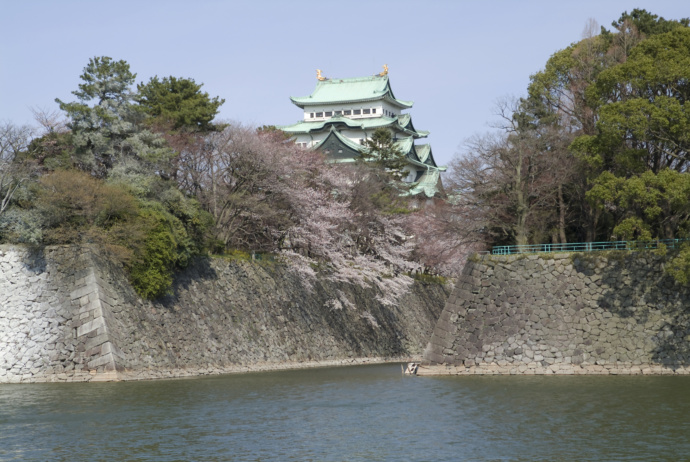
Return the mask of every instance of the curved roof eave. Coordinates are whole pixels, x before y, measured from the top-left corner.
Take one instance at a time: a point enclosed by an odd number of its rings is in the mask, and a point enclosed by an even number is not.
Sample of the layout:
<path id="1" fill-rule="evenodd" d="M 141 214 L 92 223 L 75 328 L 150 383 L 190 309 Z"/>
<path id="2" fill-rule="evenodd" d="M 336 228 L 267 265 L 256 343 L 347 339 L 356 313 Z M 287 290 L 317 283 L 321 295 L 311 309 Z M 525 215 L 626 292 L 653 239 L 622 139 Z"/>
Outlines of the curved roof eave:
<path id="1" fill-rule="evenodd" d="M 444 172 L 448 169 L 447 168 L 446 166 L 438 166 L 434 158 L 433 153 L 431 149 L 431 147 L 429 147 L 429 152 L 427 158 L 424 162 L 432 162 L 430 163 L 441 171 Z"/>
<path id="2" fill-rule="evenodd" d="M 402 109 L 408 109 L 412 107 L 414 103 L 412 102 L 414 101 L 407 101 L 399 100 L 392 96 L 392 94 L 387 94 L 388 97 L 384 97 L 384 99 L 390 103 L 399 107 Z"/>
<path id="3" fill-rule="evenodd" d="M 342 116 L 335 116 L 322 121 L 301 121 L 295 124 L 282 126 L 278 126 L 277 128 L 289 134 L 307 134 L 313 131 L 320 131 L 330 124 L 334 125 L 340 123 L 345 125 L 351 129 L 373 129 L 394 126 L 393 128 L 397 129 L 409 136 L 416 138 L 425 138 L 429 132 L 417 132 L 409 128 L 409 124 L 405 125 L 401 124 L 399 118 L 382 117 L 358 119 L 352 119 Z"/>
<path id="4" fill-rule="evenodd" d="M 314 130 L 321 130 L 327 125 L 341 123 L 350 128 L 356 129 L 385 127 L 397 123 L 395 118 L 384 117 L 353 119 L 343 116 L 335 116 L 321 121 L 301 121 L 295 124 L 283 126 L 278 126 L 277 128 L 284 131 L 298 133 L 308 133 Z M 366 127 L 363 125 L 371 125 Z"/>
<path id="5" fill-rule="evenodd" d="M 413 107 L 414 101 L 407 101 L 399 100 L 393 97 L 388 93 L 385 94 L 366 98 L 349 99 L 326 101 L 309 101 L 309 97 L 290 97 L 292 103 L 301 108 L 304 108 L 310 106 L 325 106 L 339 104 L 348 104 L 378 101 L 385 101 L 401 109 L 408 109 Z"/>
<path id="6" fill-rule="evenodd" d="M 407 160 L 412 164 L 418 166 L 426 168 L 424 169 L 433 170 L 442 170 L 438 167 L 432 166 L 433 165 L 426 164 L 417 160 L 408 158 Z M 445 169 L 441 171 L 445 171 Z"/>
<path id="7" fill-rule="evenodd" d="M 406 130 L 410 132 L 415 133 L 417 138 L 425 138 L 431 133 L 428 131 L 420 131 L 415 128 L 412 122 L 411 114 L 400 114 L 398 117 L 400 126 Z"/>
<path id="8" fill-rule="evenodd" d="M 395 97 L 394 93 L 390 84 L 390 80 L 386 78 L 386 91 L 387 89 L 386 95 L 388 95 L 391 100 L 390 102 L 394 104 L 400 105 L 401 108 L 410 108 L 414 105 L 412 101 L 407 101 L 399 100 Z"/>
<path id="9" fill-rule="evenodd" d="M 431 169 L 426 171 L 418 181 L 412 184 L 406 195 L 413 196 L 423 192 L 428 198 L 434 197 L 438 191 L 438 186 L 440 175 L 438 170 Z"/>
<path id="10" fill-rule="evenodd" d="M 394 142 L 394 147 L 398 149 L 402 154 L 407 155 L 414 147 L 414 137 L 410 136 L 405 138 L 399 139 Z"/>

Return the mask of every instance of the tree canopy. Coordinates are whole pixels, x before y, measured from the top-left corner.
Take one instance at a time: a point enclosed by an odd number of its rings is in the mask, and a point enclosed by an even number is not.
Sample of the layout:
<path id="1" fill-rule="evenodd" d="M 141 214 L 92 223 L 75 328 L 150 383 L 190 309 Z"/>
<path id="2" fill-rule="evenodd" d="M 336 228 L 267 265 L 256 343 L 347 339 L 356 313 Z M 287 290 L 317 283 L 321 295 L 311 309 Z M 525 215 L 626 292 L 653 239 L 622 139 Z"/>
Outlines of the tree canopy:
<path id="1" fill-rule="evenodd" d="M 82 169 L 88 171 L 101 178 L 107 177 L 116 166 L 128 171 L 136 171 L 155 169 L 155 165 L 169 159 L 170 151 L 165 147 L 163 138 L 151 132 L 142 125 L 143 115 L 135 103 L 131 87 L 137 75 L 130 71 L 129 64 L 122 60 L 116 62 L 109 57 L 96 57 L 90 59 L 81 76 L 82 82 L 78 90 L 71 92 L 78 98 L 77 102 L 66 103 L 57 98 L 56 101 L 69 118 L 68 126 L 71 130 L 76 164 Z"/>
<path id="2" fill-rule="evenodd" d="M 389 130 L 384 128 L 377 128 L 370 137 L 363 142 L 366 149 L 361 155 L 363 161 L 370 162 L 388 173 L 394 180 L 399 181 L 406 176 L 404 168 L 408 165 L 405 156 L 395 144 L 393 136 Z"/>
<path id="3" fill-rule="evenodd" d="M 610 30 L 589 24 L 583 39 L 551 55 L 543 69 L 531 76 L 527 94 L 514 109 L 510 118 L 516 126 L 502 141 L 504 148 L 470 145 L 463 159 L 456 163 L 455 175 L 468 178 L 472 158 L 477 171 L 484 172 L 481 181 L 468 189 L 458 189 L 457 197 L 473 198 L 481 191 L 495 195 L 509 190 L 522 206 L 503 208 L 500 201 L 475 209 L 483 219 L 486 243 L 530 243 L 634 239 L 690 238 L 690 194 L 689 185 L 690 111 L 686 106 L 690 93 L 690 19 L 668 20 L 641 9 L 623 13 Z M 543 165 L 564 167 L 544 176 L 545 169 L 531 161 L 522 181 L 514 168 L 512 177 L 497 181 L 496 171 L 505 171 L 505 160 L 498 167 L 486 153 L 503 151 L 520 160 L 544 158 Z M 502 209 L 503 229 L 515 230 L 500 237 L 488 223 Z M 539 140 L 529 146 L 529 157 L 515 156 L 519 146 L 514 140 Z M 525 184 L 546 186 L 550 181 L 554 188 L 519 192 Z M 684 257 L 678 257 L 674 275 L 682 274 Z M 538 212 L 527 204 L 538 203 L 542 199 Z M 557 200 L 543 201 L 550 194 Z"/>
<path id="4" fill-rule="evenodd" d="M 394 303 L 411 281 L 409 274 L 420 267 L 412 257 L 414 244 L 395 209 L 388 173 L 374 174 L 370 166 L 351 165 L 337 171 L 318 153 L 300 149 L 280 131 L 269 125 L 258 128 L 214 121 L 223 99 L 209 96 L 192 78 L 156 77 L 132 90 L 136 76 L 126 61 L 97 56 L 88 61 L 72 102 L 57 101 L 66 118 L 66 124 L 49 112 L 38 114 L 44 130 L 36 137 L 33 131 L 10 124 L 0 128 L 0 242 L 40 244 L 93 244 L 108 251 L 127 269 L 133 287 L 144 297 L 153 298 L 169 293 L 175 270 L 184 266 L 195 256 L 210 252 L 233 255 L 266 252 L 280 254 L 309 285 L 319 269 L 335 280 L 380 287 L 382 303 Z M 393 175 L 396 167 L 390 155 L 397 154 L 389 133 L 387 139 L 377 139 L 378 162 Z"/>
<path id="5" fill-rule="evenodd" d="M 154 76 L 146 84 L 142 83 L 137 85 L 138 92 L 135 98 L 148 116 L 164 124 L 170 124 L 173 129 L 187 128 L 193 130 L 207 131 L 213 128 L 211 123 L 218 113 L 219 107 L 226 101 L 217 97 L 211 98 L 207 92 L 200 91 L 203 84 L 198 84 L 192 79 L 187 78 L 165 77 L 159 80 L 158 76 Z"/>

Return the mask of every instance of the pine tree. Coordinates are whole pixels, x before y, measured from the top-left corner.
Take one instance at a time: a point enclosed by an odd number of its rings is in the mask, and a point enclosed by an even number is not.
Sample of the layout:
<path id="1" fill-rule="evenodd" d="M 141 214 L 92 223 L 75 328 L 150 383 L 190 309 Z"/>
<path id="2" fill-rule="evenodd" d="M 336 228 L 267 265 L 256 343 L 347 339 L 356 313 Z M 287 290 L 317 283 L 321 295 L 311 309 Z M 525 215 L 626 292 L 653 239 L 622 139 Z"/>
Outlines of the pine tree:
<path id="1" fill-rule="evenodd" d="M 383 168 L 394 180 L 399 181 L 407 175 L 405 168 L 408 164 L 403 153 L 395 145 L 395 141 L 392 136 L 390 131 L 384 128 L 379 128 L 374 131 L 371 137 L 366 139 L 364 144 L 366 151 L 361 154 L 361 159 L 367 162 Z"/>
<path id="2" fill-rule="evenodd" d="M 78 98 L 77 102 L 68 103 L 55 99 L 62 110 L 66 112 L 70 120 L 68 127 L 72 130 L 75 160 L 78 167 L 100 178 L 107 178 L 117 165 L 120 175 L 134 175 L 154 171 L 158 165 L 170 157 L 170 150 L 165 147 L 165 142 L 163 138 L 150 132 L 142 124 L 145 115 L 134 102 L 131 87 L 136 77 L 130 70 L 129 64 L 124 60 L 114 61 L 109 57 L 96 57 L 91 59 L 80 77 L 84 83 L 79 84 L 79 90 L 72 92 Z"/>

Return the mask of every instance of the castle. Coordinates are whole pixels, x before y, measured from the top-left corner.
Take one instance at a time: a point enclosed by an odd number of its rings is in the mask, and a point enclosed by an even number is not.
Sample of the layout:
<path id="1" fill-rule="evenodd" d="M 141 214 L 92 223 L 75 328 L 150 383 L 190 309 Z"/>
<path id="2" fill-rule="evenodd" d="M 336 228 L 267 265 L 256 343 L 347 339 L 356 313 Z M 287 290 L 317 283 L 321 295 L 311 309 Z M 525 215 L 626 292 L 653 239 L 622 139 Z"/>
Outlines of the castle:
<path id="1" fill-rule="evenodd" d="M 354 162 L 367 149 L 364 144 L 377 128 L 386 128 L 392 133 L 395 147 L 405 155 L 407 176 L 402 180 L 410 184 L 409 195 L 423 194 L 427 197 L 432 197 L 439 193 L 441 186 L 440 173 L 447 169 L 435 163 L 430 144 L 415 144 L 416 140 L 427 137 L 430 132 L 415 129 L 410 115 L 402 112 L 412 107 L 414 102 L 400 100 L 395 97 L 389 81 L 388 68 L 384 65 L 384 71 L 372 76 L 341 79 L 324 77 L 317 69 L 317 86 L 310 96 L 302 97 L 290 97 L 291 101 L 303 110 L 303 119 L 296 124 L 277 127 L 293 137 L 296 144 L 304 148 L 322 151 L 330 161 L 338 163 Z"/>

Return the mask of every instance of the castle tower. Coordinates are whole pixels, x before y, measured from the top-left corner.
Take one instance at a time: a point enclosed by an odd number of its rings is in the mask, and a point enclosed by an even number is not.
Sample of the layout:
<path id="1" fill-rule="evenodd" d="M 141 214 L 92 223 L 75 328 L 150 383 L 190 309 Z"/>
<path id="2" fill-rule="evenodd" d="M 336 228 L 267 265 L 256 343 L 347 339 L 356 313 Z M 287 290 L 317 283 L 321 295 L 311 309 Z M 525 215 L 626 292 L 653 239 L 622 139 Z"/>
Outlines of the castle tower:
<path id="1" fill-rule="evenodd" d="M 412 107 L 414 102 L 400 100 L 395 97 L 389 82 L 388 68 L 384 65 L 384 71 L 373 76 L 341 79 L 323 77 L 320 70 L 317 71 L 317 86 L 310 96 L 302 97 L 290 97 L 291 101 L 303 110 L 303 119 L 296 124 L 277 127 L 286 133 L 293 136 L 295 143 L 306 149 L 320 150 L 333 162 L 341 163 L 354 162 L 365 149 L 364 142 L 379 128 L 386 128 L 391 132 L 397 148 L 405 154 L 408 165 L 405 169 L 408 173 L 404 181 L 411 183 L 409 194 L 416 195 L 423 193 L 428 197 L 436 195 L 441 188 L 440 175 L 447 168 L 435 164 L 430 144 L 416 144 L 415 141 L 427 137 L 429 132 L 415 129 L 409 114 L 401 112 Z"/>

